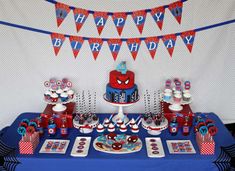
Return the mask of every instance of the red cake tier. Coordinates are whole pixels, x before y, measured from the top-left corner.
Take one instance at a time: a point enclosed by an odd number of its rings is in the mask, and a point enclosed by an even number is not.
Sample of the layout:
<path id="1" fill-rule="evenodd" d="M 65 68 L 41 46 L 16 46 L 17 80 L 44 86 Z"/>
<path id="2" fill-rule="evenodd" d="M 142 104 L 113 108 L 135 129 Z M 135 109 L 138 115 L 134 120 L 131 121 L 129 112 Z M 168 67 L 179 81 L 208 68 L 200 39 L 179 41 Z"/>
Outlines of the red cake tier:
<path id="1" fill-rule="evenodd" d="M 133 87 L 134 85 L 134 72 L 130 71 L 127 71 L 126 74 L 122 74 L 122 73 L 116 70 L 114 70 L 110 72 L 110 77 L 109 81 L 110 85 L 112 88 L 123 89 L 129 89 Z"/>

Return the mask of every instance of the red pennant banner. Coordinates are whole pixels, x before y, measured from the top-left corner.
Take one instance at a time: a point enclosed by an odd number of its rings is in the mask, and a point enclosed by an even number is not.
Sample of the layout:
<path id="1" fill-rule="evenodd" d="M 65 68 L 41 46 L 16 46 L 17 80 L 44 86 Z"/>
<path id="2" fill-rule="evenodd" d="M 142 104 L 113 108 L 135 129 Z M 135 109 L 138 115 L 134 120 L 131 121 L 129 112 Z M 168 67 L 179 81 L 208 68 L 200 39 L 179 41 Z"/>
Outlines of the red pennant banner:
<path id="1" fill-rule="evenodd" d="M 65 39 L 65 36 L 62 34 L 56 33 L 52 33 L 51 36 L 52 42 L 54 49 L 54 50 L 56 57 Z"/>
<path id="2" fill-rule="evenodd" d="M 90 48 L 93 54 L 94 59 L 96 60 L 101 49 L 103 42 L 103 40 L 99 38 L 91 38 L 88 40 L 90 47 Z"/>
<path id="3" fill-rule="evenodd" d="M 160 30 L 162 30 L 163 20 L 164 20 L 165 8 L 163 7 L 157 7 L 159 8 L 155 8 L 151 10 L 151 14 L 154 20 L 158 26 Z"/>
<path id="4" fill-rule="evenodd" d="M 136 59 L 138 52 L 141 42 L 142 41 L 138 38 L 130 38 L 132 39 L 128 39 L 127 42 L 128 47 L 131 53 L 134 60 Z"/>
<path id="5" fill-rule="evenodd" d="M 100 35 L 105 25 L 108 18 L 107 12 L 96 12 L 93 14 L 95 23 L 99 34 Z"/>
<path id="6" fill-rule="evenodd" d="M 181 37 L 183 41 L 187 47 L 190 53 L 191 53 L 195 37 L 195 32 L 193 29 L 192 31 L 188 31 L 181 33 Z"/>
<path id="7" fill-rule="evenodd" d="M 163 42 L 167 49 L 171 57 L 172 57 L 172 56 L 174 49 L 176 41 L 176 37 L 177 38 L 175 34 L 169 34 L 171 35 L 166 35 L 162 38 Z"/>
<path id="8" fill-rule="evenodd" d="M 84 41 L 82 37 L 74 36 L 70 36 L 69 38 L 70 42 L 73 52 L 75 58 L 76 58 L 81 48 Z"/>
<path id="9" fill-rule="evenodd" d="M 119 36 L 121 36 L 122 31 L 125 24 L 126 19 L 127 17 L 126 13 L 114 13 L 112 16 L 112 18 L 118 32 Z"/>
<path id="10" fill-rule="evenodd" d="M 154 55 L 155 56 L 159 41 L 160 40 L 156 37 L 149 37 L 144 40 L 149 51 L 152 58 L 153 59 L 154 59 Z"/>
<path id="11" fill-rule="evenodd" d="M 169 10 L 170 10 L 172 14 L 178 22 L 180 24 L 181 24 L 181 20 L 183 8 L 183 3 L 180 1 L 176 2 L 175 2 L 171 4 L 169 4 Z"/>
<path id="12" fill-rule="evenodd" d="M 108 45 L 112 54 L 114 60 L 116 61 L 116 59 L 122 44 L 122 41 L 119 39 L 109 39 L 108 41 Z"/>
<path id="13" fill-rule="evenodd" d="M 76 8 L 76 9 L 73 10 L 74 14 L 74 17 L 76 25 L 77 32 L 79 32 L 81 28 L 86 20 L 89 14 L 87 10 L 81 9 Z"/>
<path id="14" fill-rule="evenodd" d="M 139 11 L 134 11 L 132 15 L 134 22 L 136 25 L 140 33 L 142 34 L 143 29 L 146 17 L 146 12 L 145 10 L 141 10 Z"/>
<path id="15" fill-rule="evenodd" d="M 61 3 L 57 2 L 55 5 L 56 14 L 57 22 L 57 26 L 59 27 L 66 17 L 67 15 L 70 11 L 70 9 L 68 5 Z"/>

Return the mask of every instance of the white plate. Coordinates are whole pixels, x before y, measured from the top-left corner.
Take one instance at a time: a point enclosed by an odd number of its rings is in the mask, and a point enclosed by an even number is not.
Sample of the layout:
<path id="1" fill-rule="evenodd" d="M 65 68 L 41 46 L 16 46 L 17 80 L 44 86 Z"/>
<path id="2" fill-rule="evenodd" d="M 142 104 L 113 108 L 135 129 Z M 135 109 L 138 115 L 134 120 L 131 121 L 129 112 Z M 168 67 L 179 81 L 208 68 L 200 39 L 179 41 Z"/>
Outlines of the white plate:
<path id="1" fill-rule="evenodd" d="M 103 149 L 97 146 L 96 143 L 100 141 L 97 140 L 98 136 L 94 141 L 93 144 L 93 148 L 94 146 L 95 150 L 106 153 L 115 154 L 125 154 L 137 152 L 141 150 L 142 146 L 142 142 L 139 138 L 135 143 L 135 144 L 137 143 L 140 145 L 135 147 L 138 147 L 134 150 L 130 150 L 125 148 L 121 148 L 124 150 L 114 150 L 110 148 L 105 148 L 107 147 L 103 148 Z M 127 139 L 131 136 L 128 135 L 126 135 L 126 139 Z"/>
<path id="2" fill-rule="evenodd" d="M 44 153 L 59 154 L 65 154 L 69 144 L 70 140 L 53 139 L 46 139 L 43 144 L 39 152 L 40 153 Z M 62 150 L 59 150 L 58 148 L 54 150 L 50 149 L 46 150 L 46 147 L 49 142 L 52 142 L 54 144 L 55 142 L 59 142 L 59 146 L 62 142 L 65 142 L 66 144 Z"/>
<path id="3" fill-rule="evenodd" d="M 173 105 L 169 105 L 169 109 L 174 112 L 178 112 L 182 110 L 184 108 L 180 105 L 171 104 Z M 177 107 L 178 108 L 175 107 L 176 105 Z"/>
<path id="4" fill-rule="evenodd" d="M 91 137 L 76 137 L 71 153 L 71 156 L 76 157 L 86 157 L 88 154 L 89 149 L 91 140 Z M 86 139 L 86 141 L 82 141 L 86 144 L 83 145 L 85 147 L 81 150 L 84 152 L 79 153 L 77 152 L 78 148 L 78 146 L 82 146 L 78 143 L 81 143 L 82 142 L 81 139 Z"/>
<path id="5" fill-rule="evenodd" d="M 196 152 L 190 140 L 168 140 L 166 141 L 167 143 L 168 149 L 170 154 L 195 154 Z M 180 150 L 180 145 L 181 147 L 182 150 Z"/>
<path id="6" fill-rule="evenodd" d="M 158 158 L 165 157 L 164 148 L 163 150 L 162 142 L 160 137 L 147 137 L 145 138 L 147 153 L 148 157 L 153 158 Z M 155 150 L 151 149 L 155 147 L 151 146 L 154 144 L 158 146 L 155 146 L 159 149 Z M 154 151 L 158 151 L 159 152 L 158 154 L 154 154 Z M 153 141 L 155 142 L 152 142 Z"/>

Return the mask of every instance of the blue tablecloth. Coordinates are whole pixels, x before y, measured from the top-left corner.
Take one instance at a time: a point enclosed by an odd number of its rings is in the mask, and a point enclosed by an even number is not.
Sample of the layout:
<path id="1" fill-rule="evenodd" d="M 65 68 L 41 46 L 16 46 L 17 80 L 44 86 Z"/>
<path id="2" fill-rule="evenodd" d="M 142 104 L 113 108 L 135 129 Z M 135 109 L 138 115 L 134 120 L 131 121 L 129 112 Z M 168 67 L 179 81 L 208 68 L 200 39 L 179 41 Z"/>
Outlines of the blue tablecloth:
<path id="1" fill-rule="evenodd" d="M 69 135 L 70 143 L 65 155 L 59 154 L 40 154 L 38 153 L 45 139 L 50 138 L 46 135 L 42 137 L 34 155 L 20 155 L 18 149 L 18 143 L 21 137 L 17 133 L 17 128 L 21 120 L 25 118 L 36 118 L 40 113 L 24 113 L 19 116 L 9 128 L 5 130 L 0 139 L 6 144 L 11 147 L 16 147 L 16 157 L 20 163 L 16 166 L 16 170 L 29 171 L 42 171 L 51 170 L 62 171 L 69 170 L 92 171 L 96 170 L 109 171 L 145 171 L 143 170 L 152 171 L 160 170 L 163 171 L 181 170 L 180 171 L 200 171 L 204 170 L 209 171 L 218 170 L 218 166 L 214 163 L 218 158 L 221 152 L 221 146 L 229 146 L 235 144 L 235 140 L 230 134 L 221 121 L 215 114 L 209 112 L 208 117 L 214 120 L 218 129 L 218 133 L 214 138 L 216 145 L 216 151 L 214 155 L 205 156 L 200 154 L 196 142 L 192 128 L 189 136 L 182 136 L 180 131 L 177 136 L 171 136 L 167 130 L 163 131 L 160 136 L 161 138 L 166 156 L 163 158 L 148 158 L 145 143 L 145 137 L 152 137 L 142 128 L 140 129 L 139 136 L 143 143 L 143 148 L 138 152 L 130 154 L 108 154 L 96 151 L 92 145 L 93 141 L 98 135 L 96 131 L 90 134 L 82 134 L 76 129 L 70 129 Z M 166 140 L 186 140 L 190 139 L 196 151 L 196 154 L 170 154 L 167 147 Z M 77 136 L 91 136 L 92 138 L 88 156 L 84 158 L 78 158 L 70 156 L 74 141 Z M 100 114 L 99 117 L 102 122 L 105 117 L 110 117 L 106 114 Z M 133 117 L 135 118 L 139 116 L 136 114 L 128 114 L 129 119 Z M 129 131 L 127 134 L 131 134 Z"/>

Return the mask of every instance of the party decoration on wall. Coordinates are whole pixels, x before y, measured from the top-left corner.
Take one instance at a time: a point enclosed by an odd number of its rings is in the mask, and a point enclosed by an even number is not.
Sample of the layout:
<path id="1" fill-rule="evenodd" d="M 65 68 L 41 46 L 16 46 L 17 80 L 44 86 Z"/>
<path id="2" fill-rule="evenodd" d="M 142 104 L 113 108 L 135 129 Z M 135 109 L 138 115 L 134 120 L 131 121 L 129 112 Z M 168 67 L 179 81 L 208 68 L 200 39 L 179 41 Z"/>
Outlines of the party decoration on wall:
<path id="1" fill-rule="evenodd" d="M 93 54 L 94 59 L 96 60 L 99 53 L 101 49 L 103 43 L 102 39 L 98 38 L 91 38 L 88 40 L 90 47 L 90 48 Z"/>
<path id="2" fill-rule="evenodd" d="M 151 14 L 154 20 L 158 26 L 161 31 L 162 29 L 163 21 L 165 12 L 165 8 L 163 7 L 160 7 L 152 9 Z"/>
<path id="3" fill-rule="evenodd" d="M 55 5 L 56 14 L 57 22 L 57 26 L 59 27 L 66 17 L 67 15 L 70 11 L 70 7 L 68 5 L 61 3 L 57 2 Z"/>
<path id="4" fill-rule="evenodd" d="M 94 20 L 99 34 L 101 34 L 102 31 L 106 23 L 108 16 L 106 12 L 95 12 L 93 16 L 94 16 Z"/>
<path id="5" fill-rule="evenodd" d="M 135 24 L 136 24 L 137 27 L 141 35 L 142 33 L 146 17 L 146 13 L 143 9 L 142 11 L 137 11 L 133 12 L 132 16 Z"/>
<path id="6" fill-rule="evenodd" d="M 109 39 L 108 41 L 108 45 L 112 54 L 114 60 L 116 60 L 118 54 L 122 44 L 122 41 L 119 39 Z"/>
<path id="7" fill-rule="evenodd" d="M 167 49 L 171 57 L 172 57 L 172 56 L 174 49 L 176 41 L 176 37 L 177 38 L 175 34 L 172 34 L 168 35 L 163 36 L 163 39 L 162 37 L 163 42 Z"/>
<path id="8" fill-rule="evenodd" d="M 72 11 L 73 9 L 76 26 L 78 33 L 81 28 L 89 14 L 92 14 L 94 17 L 95 24 L 97 28 L 99 35 L 101 34 L 104 27 L 109 16 L 112 16 L 113 21 L 115 26 L 117 29 L 119 35 L 121 35 L 127 16 L 127 15 L 131 15 L 135 24 L 138 29 L 140 33 L 142 33 L 145 22 L 146 16 L 147 13 L 151 13 L 152 16 L 154 20 L 158 26 L 160 30 L 162 30 L 163 22 L 165 11 L 168 8 L 171 12 L 178 22 L 180 25 L 183 9 L 183 3 L 189 0 L 179 0 L 170 4 L 152 8 L 150 9 L 144 9 L 135 11 L 125 12 L 110 12 L 96 11 L 88 10 L 71 6 L 57 2 L 56 0 L 45 0 L 48 2 L 55 4 L 56 10 L 57 23 L 58 27 L 59 27 L 62 22 L 65 18 L 71 9 Z"/>
<path id="9" fill-rule="evenodd" d="M 55 55 L 57 55 L 65 39 L 65 36 L 62 34 L 56 33 L 52 33 L 51 36 L 52 42 L 54 49 Z"/>
<path id="10" fill-rule="evenodd" d="M 70 42 L 73 52 L 75 59 L 77 56 L 77 55 L 79 52 L 82 46 L 84 40 L 83 39 L 83 38 L 75 36 L 70 36 L 69 38 Z"/>
<path id="11" fill-rule="evenodd" d="M 76 25 L 77 32 L 79 32 L 81 28 L 85 22 L 87 18 L 89 13 L 88 12 L 87 10 L 81 9 L 77 9 L 77 8 L 73 10 L 74 14 L 74 17 Z"/>
<path id="12" fill-rule="evenodd" d="M 138 38 L 130 38 L 132 39 L 128 39 L 127 42 L 128 47 L 134 60 L 136 59 L 138 52 L 141 42 L 142 41 Z"/>
<path id="13" fill-rule="evenodd" d="M 159 41 L 158 37 L 149 37 L 144 40 L 147 47 L 149 51 L 152 58 L 153 59 L 154 59 L 158 45 Z"/>
<path id="14" fill-rule="evenodd" d="M 115 61 L 117 58 L 117 56 L 122 44 L 122 42 L 126 42 L 129 49 L 134 60 L 137 58 L 138 51 L 142 40 L 146 42 L 145 43 L 153 59 L 158 46 L 159 41 L 162 40 L 168 51 L 171 57 L 172 57 L 177 37 L 180 36 L 182 40 L 188 49 L 191 54 L 194 43 L 196 32 L 198 32 L 230 24 L 235 23 L 235 19 L 215 24 L 194 29 L 183 32 L 174 33 L 166 35 L 154 36 L 149 37 L 129 38 L 100 38 L 86 37 L 69 35 L 65 34 L 65 35 L 44 30 L 34 28 L 20 25 L 7 22 L 3 21 L 0 21 L 0 24 L 3 25 L 17 28 L 27 30 L 44 34 L 51 35 L 52 42 L 53 48 L 54 46 L 55 55 L 57 55 L 65 39 L 65 38 L 69 38 L 75 58 L 80 50 L 85 39 L 89 42 L 90 48 L 93 54 L 94 59 L 96 60 L 104 42 L 108 42 L 107 43 Z"/>
<path id="15" fill-rule="evenodd" d="M 122 32 L 122 31 L 124 27 L 127 16 L 126 13 L 114 13 L 112 16 L 113 21 L 116 27 L 117 31 L 119 35 L 120 37 Z"/>
<path id="16" fill-rule="evenodd" d="M 176 2 L 175 2 L 169 5 L 169 10 L 170 10 L 172 14 L 178 22 L 180 24 L 181 24 L 181 20 L 183 7 L 183 3 L 180 1 Z"/>

